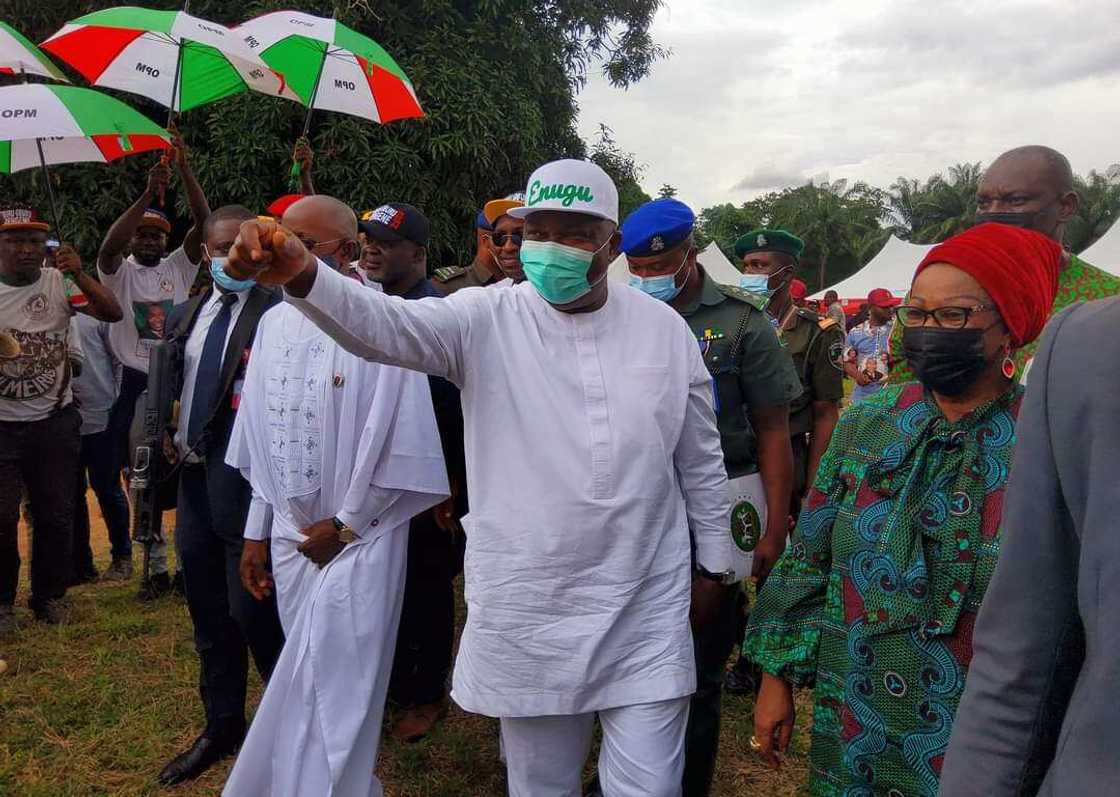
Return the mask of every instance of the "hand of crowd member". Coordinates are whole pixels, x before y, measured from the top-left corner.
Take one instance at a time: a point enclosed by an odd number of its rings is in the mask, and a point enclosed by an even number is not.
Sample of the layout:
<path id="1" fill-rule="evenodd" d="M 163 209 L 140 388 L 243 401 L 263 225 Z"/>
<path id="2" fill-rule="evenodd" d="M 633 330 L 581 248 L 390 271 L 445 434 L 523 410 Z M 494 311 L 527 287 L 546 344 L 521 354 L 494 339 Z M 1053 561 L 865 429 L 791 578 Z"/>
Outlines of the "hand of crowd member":
<path id="1" fill-rule="evenodd" d="M 298 551 L 321 568 L 325 566 L 342 551 L 345 544 L 340 539 L 332 518 L 327 518 L 305 528 L 299 532 L 308 538 L 297 547 Z"/>
<path id="2" fill-rule="evenodd" d="M 453 535 L 461 533 L 462 529 L 458 521 L 455 516 L 453 498 L 448 498 L 434 506 L 431 510 L 434 521 L 439 528 L 449 534 Z"/>
<path id="3" fill-rule="evenodd" d="M 787 752 L 795 721 L 795 709 L 792 686 L 785 680 L 764 672 L 760 691 L 756 700 L 754 712 L 754 737 L 751 741 L 751 745 L 774 769 L 781 765 L 781 755 Z"/>
<path id="4" fill-rule="evenodd" d="M 723 603 L 728 597 L 729 591 L 728 587 L 716 581 L 693 574 L 690 609 L 690 622 L 693 628 L 697 630 L 704 628 L 716 620 Z"/>
<path id="5" fill-rule="evenodd" d="M 62 244 L 57 250 L 54 255 L 54 265 L 59 271 L 69 274 L 77 281 L 82 272 L 82 266 L 80 256 L 74 248 L 68 244 Z"/>
<path id="6" fill-rule="evenodd" d="M 285 285 L 300 275 L 315 268 L 315 258 L 294 234 L 274 220 L 261 217 L 243 223 L 233 247 L 228 254 L 227 270 L 235 279 L 255 279 L 262 284 Z"/>
<path id="7" fill-rule="evenodd" d="M 165 430 L 162 440 L 162 448 L 165 460 L 172 465 L 177 464 L 179 457 L 177 448 L 174 443 L 172 436 L 169 432 Z"/>
<path id="8" fill-rule="evenodd" d="M 149 200 L 164 195 L 171 178 L 171 171 L 169 166 L 161 159 L 152 168 L 149 172 L 147 191 Z"/>
<path id="9" fill-rule="evenodd" d="M 759 586 L 765 580 L 785 549 L 786 545 L 786 534 L 768 533 L 762 536 L 754 550 L 751 577 Z"/>
<path id="10" fill-rule="evenodd" d="M 314 155 L 308 137 L 301 137 L 297 139 L 293 152 L 292 157 L 300 168 L 301 173 L 310 172 L 313 166 L 313 161 Z"/>
<path id="11" fill-rule="evenodd" d="M 186 164 L 188 152 L 188 148 L 176 124 L 173 121 L 168 127 L 168 131 L 171 135 L 172 151 L 174 160 L 177 166 L 181 167 Z"/>
<path id="12" fill-rule="evenodd" d="M 246 590 L 257 600 L 263 600 L 270 596 L 274 585 L 273 579 L 267 568 L 269 542 L 265 540 L 245 540 L 239 566 L 239 572 L 242 584 Z"/>

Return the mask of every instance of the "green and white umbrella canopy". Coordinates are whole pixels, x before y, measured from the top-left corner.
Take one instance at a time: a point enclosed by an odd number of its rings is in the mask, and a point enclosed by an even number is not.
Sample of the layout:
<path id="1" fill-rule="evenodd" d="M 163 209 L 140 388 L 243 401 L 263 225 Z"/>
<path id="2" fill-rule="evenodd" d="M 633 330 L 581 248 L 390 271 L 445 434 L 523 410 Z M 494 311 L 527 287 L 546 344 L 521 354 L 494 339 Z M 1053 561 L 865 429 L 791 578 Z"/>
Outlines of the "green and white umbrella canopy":
<path id="1" fill-rule="evenodd" d="M 70 22 L 43 43 L 42 48 L 71 65 L 93 85 L 113 88 L 147 97 L 178 113 L 248 90 L 297 99 L 285 85 L 283 76 L 272 70 L 246 46 L 241 37 L 223 25 L 176 11 L 163 11 L 124 6 L 93 12 Z"/>
<path id="2" fill-rule="evenodd" d="M 404 72 L 379 44 L 335 20 L 295 11 L 280 11 L 266 14 L 245 22 L 233 31 L 243 36 L 246 44 L 271 68 L 284 74 L 290 87 L 304 105 L 310 108 L 344 113 L 381 123 L 424 116 L 412 85 Z"/>
<path id="3" fill-rule="evenodd" d="M 0 22 L 0 74 L 32 74 L 64 82 L 69 82 L 62 72 L 32 43 L 16 30 L 3 22 Z"/>
<path id="4" fill-rule="evenodd" d="M 90 89 L 42 84 L 22 84 L 0 87 L 0 174 L 41 166 L 39 146 L 46 165 L 77 162 L 108 162 L 124 156 L 170 147 L 168 133 L 155 123 L 117 99 Z"/>

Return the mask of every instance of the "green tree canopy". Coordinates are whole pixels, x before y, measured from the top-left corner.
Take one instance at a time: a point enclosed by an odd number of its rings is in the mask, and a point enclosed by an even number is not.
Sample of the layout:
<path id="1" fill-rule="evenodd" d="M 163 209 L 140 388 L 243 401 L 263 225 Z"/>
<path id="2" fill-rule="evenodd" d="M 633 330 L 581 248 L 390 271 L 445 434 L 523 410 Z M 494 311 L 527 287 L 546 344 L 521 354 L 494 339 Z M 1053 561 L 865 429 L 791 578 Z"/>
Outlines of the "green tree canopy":
<path id="1" fill-rule="evenodd" d="M 407 201 L 423 209 L 433 223 L 432 265 L 466 262 L 473 248 L 472 218 L 485 201 L 523 188 L 528 174 L 539 164 L 558 157 L 586 157 L 589 149 L 577 134 L 575 92 L 593 68 L 600 68 L 611 83 L 622 88 L 643 77 L 664 51 L 651 40 L 648 29 L 661 0 L 427 0 L 422 3 L 373 3 L 368 0 L 300 0 L 301 10 L 337 18 L 382 44 L 410 76 L 427 117 L 382 126 L 341 114 L 316 111 L 311 130 L 317 188 L 362 209 L 392 200 Z M 214 206 L 236 201 L 258 209 L 287 190 L 290 152 L 303 120 L 303 108 L 292 102 L 245 94 L 186 113 L 180 121 L 196 170 Z M 53 169 L 66 235 L 90 256 L 113 219 L 141 190 L 154 157 L 137 156 L 111 165 L 69 165 Z M 8 0 L 5 15 L 33 40 L 41 41 L 74 17 L 114 3 L 97 0 Z M 289 0 L 193 0 L 190 13 L 231 25 L 265 12 L 294 6 Z M 5 194 L 46 206 L 39 174 L 26 172 L 0 179 Z M 162 123 L 165 111 L 133 95 L 117 95 Z M 626 169 L 626 156 L 611 139 L 604 152 L 601 140 L 592 153 L 606 159 L 618 156 Z M 180 8 L 175 0 L 151 0 L 146 6 Z M 179 213 L 185 215 L 185 202 L 176 198 Z"/>

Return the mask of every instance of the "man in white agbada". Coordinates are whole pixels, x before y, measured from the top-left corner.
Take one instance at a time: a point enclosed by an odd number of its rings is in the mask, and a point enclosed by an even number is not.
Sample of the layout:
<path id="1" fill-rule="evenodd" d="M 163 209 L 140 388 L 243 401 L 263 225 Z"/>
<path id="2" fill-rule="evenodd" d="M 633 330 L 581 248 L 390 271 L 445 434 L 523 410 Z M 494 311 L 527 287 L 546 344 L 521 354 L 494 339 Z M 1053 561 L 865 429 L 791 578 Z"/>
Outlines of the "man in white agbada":
<path id="1" fill-rule="evenodd" d="M 670 307 L 631 288 L 607 283 L 606 272 L 619 247 L 617 190 L 603 171 L 589 162 L 566 160 L 544 165 L 529 178 L 525 207 L 509 211 L 526 219 L 521 254 L 527 281 L 518 285 L 461 290 L 446 298 L 409 301 L 369 291 L 316 262 L 285 229 L 271 222 L 244 223 L 227 268 L 232 275 L 286 285 L 287 300 L 344 347 L 366 358 L 443 376 L 462 388 L 470 513 L 463 521 L 467 536 L 465 575 L 468 614 L 454 673 L 452 698 L 464 709 L 500 718 L 510 793 L 516 797 L 578 797 L 596 713 L 604 729 L 599 771 L 603 792 L 610 797 L 679 796 L 688 700 L 696 685 L 689 620 L 693 558 L 700 573 L 691 597 L 692 612 L 709 613 L 725 581 L 734 579 L 725 474 L 712 404 L 712 381 L 688 326 Z"/>
<path id="2" fill-rule="evenodd" d="M 401 606 L 409 520 L 450 494 L 426 377 L 416 372 L 367 362 L 343 350 L 291 305 L 278 305 L 261 318 L 226 459 L 241 470 L 254 488 L 242 562 L 242 580 L 258 597 L 273 586 L 266 570 L 268 536 L 280 616 L 287 640 L 223 794 L 233 797 L 367 797 L 383 793 L 374 770 Z M 354 213 L 339 201 L 319 194 L 296 203 L 285 212 L 284 223 L 315 253 L 334 267 L 348 263 L 356 249 L 357 228 Z"/>

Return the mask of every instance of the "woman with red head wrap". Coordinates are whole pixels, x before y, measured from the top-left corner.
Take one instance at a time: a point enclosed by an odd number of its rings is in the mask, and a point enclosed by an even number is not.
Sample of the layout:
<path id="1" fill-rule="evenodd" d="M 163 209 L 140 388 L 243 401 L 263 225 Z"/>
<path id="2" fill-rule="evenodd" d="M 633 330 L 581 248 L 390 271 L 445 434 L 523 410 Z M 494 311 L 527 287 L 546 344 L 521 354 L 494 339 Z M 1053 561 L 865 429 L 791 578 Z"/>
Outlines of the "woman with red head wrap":
<path id="1" fill-rule="evenodd" d="M 940 770 L 972 655 L 972 628 L 998 556 L 1003 495 L 1016 437 L 1015 426 L 1022 390 L 1015 382 L 1009 352 L 1039 336 L 1056 292 L 1061 249 L 1039 233 L 986 223 L 933 248 L 917 270 L 907 306 L 897 308 L 907 355 L 923 382 L 889 386 L 844 413 L 821 464 L 790 545 L 761 590 L 743 652 L 765 672 L 756 708 L 754 746 L 775 765 L 788 744 L 794 721 L 793 687 L 815 684 L 810 780 L 813 794 L 937 794 Z"/>

